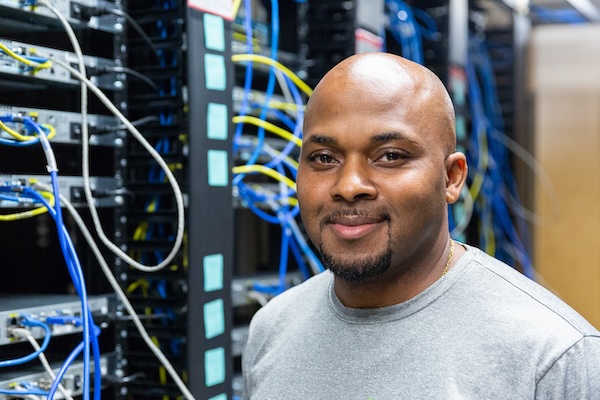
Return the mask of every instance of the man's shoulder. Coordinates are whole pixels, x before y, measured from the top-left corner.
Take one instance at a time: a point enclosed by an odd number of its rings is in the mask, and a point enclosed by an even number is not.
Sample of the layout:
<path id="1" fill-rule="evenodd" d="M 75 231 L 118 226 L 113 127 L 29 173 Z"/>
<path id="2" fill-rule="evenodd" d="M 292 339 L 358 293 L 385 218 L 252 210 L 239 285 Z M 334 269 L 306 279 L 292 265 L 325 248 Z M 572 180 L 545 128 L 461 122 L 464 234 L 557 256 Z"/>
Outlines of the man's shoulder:
<path id="1" fill-rule="evenodd" d="M 304 309 L 311 306 L 315 303 L 319 303 L 319 306 L 323 306 L 323 299 L 327 299 L 330 283 L 333 279 L 330 272 L 327 270 L 313 276 L 299 284 L 288 289 L 271 299 L 261 308 L 257 314 L 268 314 L 270 319 L 279 313 L 287 313 L 292 309 L 294 314 L 300 312 Z"/>
<path id="2" fill-rule="evenodd" d="M 491 296 L 496 301 L 500 301 L 505 310 L 513 309 L 517 315 L 522 315 L 532 321 L 545 322 L 563 330 L 572 331 L 574 336 L 580 335 L 585 336 L 590 335 L 595 336 L 600 333 L 573 308 L 556 295 L 531 278 L 501 261 L 476 248 L 472 248 L 476 252 L 473 262 L 480 265 L 479 271 L 485 280 L 479 282 L 481 289 L 486 292 L 486 296 Z"/>

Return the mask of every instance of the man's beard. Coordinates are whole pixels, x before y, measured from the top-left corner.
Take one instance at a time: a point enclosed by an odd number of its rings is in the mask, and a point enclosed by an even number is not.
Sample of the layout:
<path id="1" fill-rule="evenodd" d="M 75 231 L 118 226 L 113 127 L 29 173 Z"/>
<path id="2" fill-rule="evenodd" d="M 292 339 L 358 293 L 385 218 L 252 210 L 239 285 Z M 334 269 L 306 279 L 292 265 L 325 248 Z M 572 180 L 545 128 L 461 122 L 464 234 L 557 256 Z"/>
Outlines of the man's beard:
<path id="1" fill-rule="evenodd" d="M 334 275 L 349 282 L 356 283 L 364 283 L 382 275 L 389 270 L 391 265 L 392 251 L 389 246 L 383 253 L 378 255 L 361 259 L 357 259 L 346 263 L 341 263 L 329 254 L 323 251 L 321 246 L 322 260 L 325 268 L 331 270 Z"/>

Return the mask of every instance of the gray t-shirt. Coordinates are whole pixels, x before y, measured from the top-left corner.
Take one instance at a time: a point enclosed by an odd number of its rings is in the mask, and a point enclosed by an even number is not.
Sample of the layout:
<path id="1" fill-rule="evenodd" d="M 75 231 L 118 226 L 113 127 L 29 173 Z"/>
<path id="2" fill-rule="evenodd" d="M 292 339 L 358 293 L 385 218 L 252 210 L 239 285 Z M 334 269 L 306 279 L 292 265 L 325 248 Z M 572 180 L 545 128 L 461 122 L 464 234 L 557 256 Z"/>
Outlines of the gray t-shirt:
<path id="1" fill-rule="evenodd" d="M 568 306 L 552 294 L 513 269 L 472 246 L 467 251 L 449 273 L 416 297 L 404 303 L 379 309 L 351 309 L 343 306 L 334 294 L 332 273 L 326 271 L 274 298 L 254 316 L 243 360 L 243 369 L 246 386 L 246 400 L 336 400 L 502 399 L 511 400 L 536 399 L 600 400 L 600 333 Z"/>

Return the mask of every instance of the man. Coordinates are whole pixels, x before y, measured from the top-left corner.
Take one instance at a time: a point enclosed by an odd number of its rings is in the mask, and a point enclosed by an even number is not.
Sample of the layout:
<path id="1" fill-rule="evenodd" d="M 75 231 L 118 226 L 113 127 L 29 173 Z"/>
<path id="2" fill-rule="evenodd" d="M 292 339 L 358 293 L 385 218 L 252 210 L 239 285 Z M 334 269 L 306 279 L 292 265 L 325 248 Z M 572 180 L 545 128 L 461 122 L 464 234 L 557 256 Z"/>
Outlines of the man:
<path id="1" fill-rule="evenodd" d="M 328 270 L 274 298 L 253 317 L 243 363 L 248 400 L 328 399 L 360 400 L 437 399 L 600 399 L 600 333 L 559 299 L 510 267 L 470 246 L 450 240 L 446 205 L 456 202 L 467 175 L 466 157 L 455 151 L 455 122 L 452 104 L 443 84 L 428 69 L 392 54 L 373 53 L 352 56 L 334 67 L 317 86 L 307 105 L 297 183 L 301 216 L 309 238 L 318 249 Z"/>

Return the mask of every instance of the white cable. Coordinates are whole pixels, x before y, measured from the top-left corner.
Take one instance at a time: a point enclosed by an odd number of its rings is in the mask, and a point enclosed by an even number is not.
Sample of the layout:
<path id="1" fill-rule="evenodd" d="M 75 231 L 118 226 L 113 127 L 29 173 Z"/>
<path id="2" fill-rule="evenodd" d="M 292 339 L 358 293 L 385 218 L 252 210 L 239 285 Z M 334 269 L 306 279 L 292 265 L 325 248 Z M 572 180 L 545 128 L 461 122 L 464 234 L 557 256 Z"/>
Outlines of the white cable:
<path id="1" fill-rule="evenodd" d="M 275 68 L 274 71 L 276 77 L 287 103 L 295 104 L 294 99 L 290 91 L 288 83 L 282 71 Z M 294 109 L 291 113 L 294 118 L 297 118 L 298 113 L 298 109 Z"/>
<path id="2" fill-rule="evenodd" d="M 22 398 L 33 400 L 42 400 L 41 397 L 34 395 L 23 395 Z M 15 387 L 14 390 L 19 391 L 24 391 L 28 390 L 21 385 Z M 16 397 L 18 398 L 22 397 L 21 396 Z"/>
<path id="3" fill-rule="evenodd" d="M 526 208 L 519 203 L 509 191 L 504 191 L 508 197 L 507 204 L 515 213 L 525 219 L 529 222 L 534 224 L 541 225 L 555 219 L 561 213 L 561 207 L 558 195 L 551 180 L 541 165 L 531 153 L 505 134 L 497 131 L 492 131 L 494 138 L 499 141 L 514 154 L 524 162 L 534 173 L 536 177 L 541 184 L 548 196 L 552 201 L 552 205 L 553 211 L 550 217 L 541 216 Z"/>
<path id="4" fill-rule="evenodd" d="M 40 345 L 32 335 L 30 330 L 23 328 L 15 328 L 10 331 L 14 336 L 18 336 L 25 337 L 29 342 L 32 346 L 36 352 L 40 352 L 38 355 L 38 358 L 46 371 L 53 381 L 56 379 L 56 375 L 53 370 L 48 361 L 44 353 L 40 351 L 41 349 Z M 58 389 L 63 395 L 67 400 L 74 400 L 73 398 L 64 386 L 59 382 Z"/>
<path id="5" fill-rule="evenodd" d="M 61 202 L 67 209 L 75 221 L 99 263 L 103 272 L 111 286 L 130 316 L 142 338 L 161 363 L 165 368 L 187 400 L 194 400 L 194 397 L 177 373 L 167 358 L 153 341 L 147 332 L 143 324 L 107 263 L 85 223 L 77 211 L 64 195 L 60 195 Z M 32 186 L 37 189 L 47 190 L 47 184 L 36 183 Z"/>
<path id="6" fill-rule="evenodd" d="M 82 106 L 81 112 L 83 117 L 82 130 L 82 175 L 84 182 L 84 190 L 89 209 L 98 237 L 112 252 L 134 268 L 146 272 L 154 272 L 167 267 L 176 256 L 183 242 L 185 226 L 184 205 L 183 195 L 176 179 L 168 165 L 162 157 L 143 136 L 139 131 L 120 111 L 101 90 L 86 77 L 81 50 L 73 30 L 65 19 L 63 24 L 75 49 L 79 62 L 80 71 L 75 70 L 67 63 L 53 57 L 49 57 L 52 61 L 68 70 L 75 77 L 82 82 Z M 138 142 L 144 147 L 163 170 L 174 193 L 177 212 L 177 231 L 175 241 L 169 254 L 159 263 L 153 266 L 144 265 L 133 259 L 109 239 L 104 232 L 94 201 L 89 176 L 89 143 L 87 117 L 87 92 L 86 87 L 93 92 L 106 107 L 121 121 Z M 65 18 L 46 0 L 40 0 L 39 3 L 49 8 L 60 18 Z"/>

